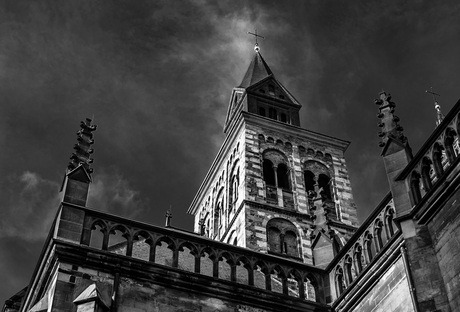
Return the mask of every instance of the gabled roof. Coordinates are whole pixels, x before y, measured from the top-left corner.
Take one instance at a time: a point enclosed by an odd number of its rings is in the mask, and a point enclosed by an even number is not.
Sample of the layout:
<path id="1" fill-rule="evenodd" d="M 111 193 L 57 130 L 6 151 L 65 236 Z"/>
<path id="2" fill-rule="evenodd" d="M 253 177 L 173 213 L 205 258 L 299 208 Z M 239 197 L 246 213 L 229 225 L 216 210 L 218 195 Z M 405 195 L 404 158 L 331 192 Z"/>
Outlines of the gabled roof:
<path id="1" fill-rule="evenodd" d="M 273 73 L 264 60 L 261 55 L 260 52 L 256 51 L 243 79 L 239 86 L 241 88 L 246 88 L 256 83 L 273 74 Z"/>
<path id="2" fill-rule="evenodd" d="M 73 303 L 78 304 L 94 300 L 98 302 L 104 309 L 108 310 L 110 305 L 107 304 L 104 300 L 96 284 L 94 283 L 93 283 L 86 288 L 73 302 Z"/>
<path id="3" fill-rule="evenodd" d="M 287 89 L 288 88 L 284 87 L 279 80 L 275 78 L 273 74 L 269 76 L 268 76 L 257 82 L 253 84 L 245 90 L 249 91 L 253 91 L 257 89 L 257 87 L 263 85 L 266 81 L 271 81 L 278 85 L 279 88 L 282 89 L 285 94 L 290 101 L 297 106 L 302 106 Z"/>
<path id="4" fill-rule="evenodd" d="M 84 165 L 81 164 L 76 168 L 67 173 L 67 175 L 68 177 L 78 181 L 86 183 L 90 183 L 92 181 L 91 177 L 88 173 L 84 166 Z"/>
<path id="5" fill-rule="evenodd" d="M 49 306 L 48 297 L 48 293 L 46 293 L 41 300 L 36 303 L 28 312 L 44 312 L 48 310 L 48 304 Z"/>
<path id="6" fill-rule="evenodd" d="M 82 164 L 79 164 L 76 168 L 67 172 L 64 176 L 61 184 L 60 193 L 64 189 L 66 178 L 67 177 L 71 179 L 86 183 L 91 183 L 92 181 L 91 177 L 86 170 Z"/>

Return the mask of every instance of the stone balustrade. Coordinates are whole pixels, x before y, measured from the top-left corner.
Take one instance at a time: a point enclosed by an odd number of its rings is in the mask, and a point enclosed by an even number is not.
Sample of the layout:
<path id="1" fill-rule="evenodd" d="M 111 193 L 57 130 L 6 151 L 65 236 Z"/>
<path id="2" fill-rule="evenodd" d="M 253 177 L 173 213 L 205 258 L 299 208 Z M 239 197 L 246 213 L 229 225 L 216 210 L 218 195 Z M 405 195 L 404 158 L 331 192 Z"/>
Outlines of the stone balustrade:
<path id="1" fill-rule="evenodd" d="M 395 214 L 395 210 L 390 192 L 378 206 L 341 250 L 332 263 L 327 268 L 331 275 L 331 282 L 334 281 L 335 292 L 337 298 L 341 295 L 366 271 L 373 265 L 374 261 L 390 242 L 394 240 L 396 236 L 400 236 L 400 232 L 393 220 Z"/>
<path id="2" fill-rule="evenodd" d="M 406 183 L 410 188 L 410 194 L 412 206 L 418 205 L 432 189 L 436 189 L 436 183 L 442 183 L 447 172 L 454 168 L 459 159 L 460 151 L 458 136 L 460 129 L 460 100 L 439 125 L 414 157 L 409 164 L 401 173 L 398 178 L 400 180 L 406 179 Z"/>
<path id="3" fill-rule="evenodd" d="M 104 253 L 111 253 L 136 259 L 154 265 L 163 265 L 188 272 L 235 283 L 242 284 L 283 295 L 320 303 L 326 303 L 326 297 L 329 297 L 329 276 L 324 270 L 295 261 L 271 255 L 258 253 L 248 249 L 219 242 L 194 233 L 170 227 L 161 227 L 130 220 L 79 206 L 63 203 L 58 232 L 57 239 L 74 242 L 86 247 L 97 249 Z"/>

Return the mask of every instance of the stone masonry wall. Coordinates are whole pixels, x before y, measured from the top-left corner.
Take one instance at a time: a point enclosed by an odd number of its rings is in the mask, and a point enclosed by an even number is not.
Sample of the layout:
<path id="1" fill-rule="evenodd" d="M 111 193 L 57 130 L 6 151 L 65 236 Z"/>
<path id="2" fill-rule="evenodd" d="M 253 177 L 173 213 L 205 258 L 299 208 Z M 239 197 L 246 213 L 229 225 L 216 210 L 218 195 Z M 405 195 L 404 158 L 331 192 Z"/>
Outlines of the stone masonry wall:
<path id="1" fill-rule="evenodd" d="M 440 267 L 432 238 L 427 226 L 422 225 L 415 228 L 416 232 L 414 236 L 405 238 L 407 250 L 408 260 L 410 267 L 418 304 L 420 311 L 449 311 L 446 293 L 443 281 L 443 276 L 445 274 Z"/>
<path id="2" fill-rule="evenodd" d="M 266 225 L 269 220 L 275 218 L 282 218 L 289 221 L 294 224 L 297 229 L 297 233 L 300 244 L 299 252 L 303 262 L 308 264 L 313 265 L 310 240 L 306 230 L 308 229 L 309 223 L 307 219 L 303 219 L 277 212 L 246 206 L 246 220 L 247 224 L 246 229 L 246 243 L 248 248 L 255 251 L 266 253 L 268 252 L 267 233 Z"/>
<path id="3" fill-rule="evenodd" d="M 86 268 L 82 266 L 61 263 L 59 267 L 59 271 L 57 279 L 52 303 L 53 311 L 77 311 L 77 307 L 73 302 L 88 286 L 94 283 L 96 284 L 102 298 L 106 303 L 110 303 L 113 286 L 113 275 L 93 269 Z"/>
<path id="4" fill-rule="evenodd" d="M 301 257 L 305 263 L 312 264 L 311 244 L 310 237 L 312 223 L 305 188 L 303 165 L 306 161 L 316 161 L 328 170 L 328 174 L 331 178 L 333 193 L 333 199 L 338 211 L 336 215 L 344 223 L 350 225 L 357 225 L 356 209 L 351 192 L 350 182 L 342 152 L 330 146 L 325 142 L 323 146 L 304 141 L 299 137 L 263 129 L 257 126 L 247 125 L 246 136 L 246 189 L 245 196 L 247 200 L 252 201 L 261 205 L 246 205 L 246 247 L 261 252 L 268 252 L 266 223 L 272 218 L 283 218 L 293 223 L 298 229 L 298 236 L 301 249 Z M 291 192 L 277 189 L 277 202 L 268 198 L 262 165 L 264 151 L 275 150 L 285 155 L 290 172 Z M 334 229 L 347 239 L 353 234 L 342 228 Z M 316 219 L 320 220 L 325 227 L 326 220 L 321 216 Z M 293 206 L 289 205 L 292 200 Z"/>
<path id="5" fill-rule="evenodd" d="M 225 242 L 232 238 L 233 241 L 233 235 L 238 238 L 238 246 L 243 246 L 244 242 L 240 239 L 244 236 L 244 226 L 241 227 L 239 222 L 244 222 L 244 216 L 235 216 L 244 198 L 244 146 L 244 132 L 241 132 L 231 144 L 226 155 L 225 154 L 217 165 L 207 189 L 204 192 L 201 202 L 196 205 L 200 208 L 195 216 L 194 226 L 195 232 L 199 232 L 199 224 L 200 218 L 205 217 L 206 232 L 208 236 Z M 238 172 L 238 180 L 237 199 L 234 203 L 230 197 L 231 178 Z M 215 212 L 219 201 L 222 201 L 221 227 L 217 231 L 220 235 L 213 237 L 216 231 L 215 227 L 219 222 L 214 222 Z M 235 219 L 236 222 L 231 222 Z"/>
<path id="6" fill-rule="evenodd" d="M 390 311 L 395 312 L 407 312 L 414 311 L 412 303 L 407 279 L 402 258 L 399 258 L 388 270 L 360 301 L 358 305 L 354 307 L 352 311 L 361 312 L 386 312 Z"/>
<path id="7" fill-rule="evenodd" d="M 356 226 L 358 225 L 356 208 L 351 191 L 351 187 L 344 157 L 341 151 L 332 147 L 326 142 L 322 145 L 306 141 L 301 138 L 279 132 L 263 129 L 257 126 L 247 125 L 246 136 L 246 181 L 247 185 L 246 194 L 247 199 L 263 203 L 267 202 L 266 186 L 263 179 L 262 158 L 264 151 L 271 150 L 278 151 L 286 156 L 290 173 L 293 209 L 301 213 L 309 213 L 303 173 L 303 164 L 307 161 L 315 161 L 327 168 L 332 181 L 333 198 L 339 220 L 346 224 Z M 288 194 L 278 190 L 278 205 L 290 209 Z"/>
<path id="8" fill-rule="evenodd" d="M 195 293 L 185 290 L 181 290 L 160 286 L 153 283 L 141 282 L 125 277 L 120 280 L 120 298 L 117 311 L 122 312 L 139 312 L 143 311 L 162 312 L 174 312 L 178 311 L 185 312 L 193 312 L 197 311 L 208 312 L 213 312 L 217 311 L 224 312 L 247 311 L 254 312 L 267 312 L 268 310 L 257 308 L 234 302 L 217 298 L 209 297 L 209 295 Z"/>
<path id="9" fill-rule="evenodd" d="M 347 225 L 357 225 L 356 209 L 351 192 L 350 183 L 342 150 L 333 147 L 326 141 L 322 144 L 309 142 L 302 138 L 300 131 L 298 136 L 282 132 L 269 130 L 258 126 L 245 123 L 241 131 L 225 151 L 223 156 L 218 156 L 219 161 L 212 174 L 212 180 L 208 183 L 195 218 L 195 231 L 200 232 L 198 223 L 201 217 L 206 216 L 205 225 L 209 237 L 233 244 L 236 240 L 238 245 L 262 252 L 267 252 L 266 224 L 272 217 L 283 218 L 293 223 L 298 229 L 297 236 L 301 252 L 301 257 L 307 263 L 312 263 L 310 235 L 312 231 L 311 213 L 305 189 L 304 174 L 304 162 L 313 161 L 323 168 L 331 179 L 333 204 L 336 209 L 332 211 L 332 218 L 337 219 Z M 290 189 L 272 188 L 276 194 L 267 195 L 267 187 L 263 178 L 262 160 L 264 151 L 273 151 L 281 153 L 285 159 L 289 172 Z M 238 197 L 235 203 L 231 202 L 230 181 L 236 167 L 239 167 L 239 176 Z M 220 223 L 214 221 L 215 211 L 219 201 L 222 201 L 223 213 Z M 334 229 L 345 238 L 351 237 L 346 227 Z M 317 218 L 322 224 L 326 232 L 326 221 L 322 215 Z M 243 200 L 261 204 L 256 207 L 253 205 L 243 204 Z M 215 231 L 216 224 L 222 224 L 219 230 Z"/>
<path id="10" fill-rule="evenodd" d="M 434 249 L 442 277 L 442 281 L 438 280 L 433 280 L 427 281 L 428 285 L 440 292 L 446 291 L 451 311 L 456 312 L 460 311 L 460 221 L 460 191 L 457 191 L 443 207 L 441 211 L 435 216 L 428 226 L 432 239 Z M 441 281 L 445 285 L 445 289 L 440 285 Z"/>

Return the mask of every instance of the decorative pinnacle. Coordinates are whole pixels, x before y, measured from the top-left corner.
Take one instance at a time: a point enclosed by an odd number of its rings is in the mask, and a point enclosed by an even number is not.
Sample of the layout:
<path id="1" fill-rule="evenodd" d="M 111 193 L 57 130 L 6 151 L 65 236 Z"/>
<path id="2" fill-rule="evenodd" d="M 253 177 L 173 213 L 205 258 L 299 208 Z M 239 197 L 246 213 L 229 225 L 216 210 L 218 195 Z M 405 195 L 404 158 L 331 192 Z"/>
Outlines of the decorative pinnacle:
<path id="1" fill-rule="evenodd" d="M 77 131 L 77 139 L 78 143 L 73 146 L 75 151 L 70 158 L 71 160 L 68 165 L 68 170 L 72 170 L 76 168 L 81 164 L 90 175 L 93 171 L 93 168 L 90 167 L 94 160 L 90 156 L 95 151 L 90 147 L 94 142 L 92 131 L 96 131 L 97 127 L 96 125 L 91 125 L 91 119 L 87 117 L 85 121 L 81 121 L 80 125 L 81 129 Z"/>
<path id="2" fill-rule="evenodd" d="M 441 97 L 440 96 L 442 95 L 433 92 L 433 88 L 431 87 L 430 86 L 430 91 L 426 90 L 426 93 L 428 93 L 432 95 L 433 96 L 434 104 L 435 109 L 437 113 L 436 120 L 436 126 L 437 126 L 443 121 L 444 117 L 444 116 L 441 111 L 441 107 L 438 103 L 436 97 L 437 96 Z"/>
<path id="3" fill-rule="evenodd" d="M 204 218 L 200 218 L 199 222 L 198 225 L 199 223 L 200 235 L 203 236 L 204 236 L 206 231 L 206 227 Z"/>
<path id="4" fill-rule="evenodd" d="M 172 224 L 171 223 L 172 214 L 171 210 L 168 210 L 165 215 L 166 219 L 165 226 L 168 227 Z"/>
<path id="5" fill-rule="evenodd" d="M 407 139 L 403 133 L 403 127 L 398 124 L 400 118 L 394 115 L 396 104 L 391 101 L 391 95 L 386 93 L 385 91 L 381 91 L 379 95 L 379 99 L 375 99 L 375 104 L 379 106 L 379 112 L 376 116 L 382 120 L 378 124 L 378 126 L 383 129 L 377 134 L 383 139 L 379 144 L 380 147 L 384 147 L 389 137 L 391 137 L 396 139 L 403 143 L 407 143 Z"/>

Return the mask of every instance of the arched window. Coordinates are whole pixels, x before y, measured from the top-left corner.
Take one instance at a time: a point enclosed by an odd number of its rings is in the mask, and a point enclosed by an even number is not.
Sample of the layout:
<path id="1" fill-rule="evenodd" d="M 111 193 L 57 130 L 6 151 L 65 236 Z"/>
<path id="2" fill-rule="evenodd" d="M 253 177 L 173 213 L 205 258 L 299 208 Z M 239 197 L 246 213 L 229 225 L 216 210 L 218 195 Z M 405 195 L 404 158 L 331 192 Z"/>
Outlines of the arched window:
<path id="1" fill-rule="evenodd" d="M 264 116 L 265 118 L 266 115 L 265 108 L 261 107 L 259 107 L 259 115 Z"/>
<path id="2" fill-rule="evenodd" d="M 430 176 L 431 171 L 432 167 L 432 162 L 426 157 L 425 157 L 422 162 L 422 167 L 421 172 L 423 185 L 426 191 L 428 192 L 432 187 L 432 180 Z"/>
<path id="3" fill-rule="evenodd" d="M 238 170 L 236 174 L 233 178 L 233 184 L 232 182 L 233 188 L 233 198 L 232 198 L 234 203 L 236 202 L 238 198 L 238 194 L 239 178 L 239 174 Z"/>
<path id="4" fill-rule="evenodd" d="M 320 192 L 321 197 L 325 199 L 330 200 L 332 199 L 331 193 L 330 178 L 327 176 L 323 174 L 320 174 L 318 178 L 318 186 L 322 189 Z"/>
<path id="5" fill-rule="evenodd" d="M 338 296 L 340 296 L 343 292 L 345 289 L 345 287 L 343 279 L 343 270 L 340 266 L 336 268 L 335 281 L 336 291 Z"/>
<path id="6" fill-rule="evenodd" d="M 362 248 L 358 243 L 356 246 L 355 244 L 355 248 L 354 252 L 353 257 L 355 268 L 355 272 L 358 274 L 360 274 L 362 270 L 363 266 L 362 261 Z"/>
<path id="7" fill-rule="evenodd" d="M 237 201 L 238 197 L 239 176 L 239 168 L 237 169 L 233 168 L 232 172 L 229 185 L 229 205 L 230 209 L 232 208 L 233 204 Z"/>
<path id="8" fill-rule="evenodd" d="M 299 244 L 298 240 L 297 229 L 294 224 L 289 221 L 285 219 L 279 218 L 275 218 L 268 221 L 267 226 L 267 241 L 270 253 L 280 254 L 289 256 L 294 257 L 299 257 Z"/>
<path id="9" fill-rule="evenodd" d="M 365 254 L 366 262 L 369 263 L 370 263 L 374 256 L 376 254 L 374 245 L 373 244 L 373 237 L 371 233 L 367 232 L 364 235 L 364 242 Z"/>
<path id="10" fill-rule="evenodd" d="M 276 227 L 271 227 L 269 228 L 268 229 L 268 243 L 269 251 L 271 251 L 277 253 L 281 253 L 282 251 L 281 238 L 281 231 Z"/>
<path id="11" fill-rule="evenodd" d="M 287 115 L 285 113 L 281 113 L 280 116 L 280 120 L 281 122 L 285 122 L 286 124 L 287 120 Z"/>
<path id="12" fill-rule="evenodd" d="M 213 229 L 214 233 L 214 237 L 217 237 L 219 232 L 220 219 L 221 211 L 220 206 L 216 206 L 215 212 L 214 215 L 214 224 Z"/>
<path id="13" fill-rule="evenodd" d="M 394 209 L 390 207 L 388 207 L 386 212 L 385 219 L 385 226 L 387 234 L 387 237 L 390 238 L 394 235 L 393 218 L 394 213 Z"/>
<path id="14" fill-rule="evenodd" d="M 275 120 L 279 119 L 277 117 L 277 110 L 273 108 L 270 107 L 269 110 L 269 115 L 268 117 Z"/>
<path id="15" fill-rule="evenodd" d="M 439 143 L 435 143 L 434 145 L 433 152 L 433 163 L 436 176 L 438 180 L 444 172 L 443 167 L 442 160 L 443 148 Z"/>
<path id="16" fill-rule="evenodd" d="M 284 164 L 279 164 L 276 171 L 277 173 L 278 187 L 281 188 L 286 189 L 290 189 L 289 176 L 288 169 L 286 165 Z"/>
<path id="17" fill-rule="evenodd" d="M 452 164 L 455 159 L 457 155 L 455 150 L 454 147 L 454 143 L 457 138 L 457 136 L 456 132 L 452 128 L 448 128 L 446 131 L 445 144 L 445 149 L 447 158 L 451 164 Z"/>
<path id="18" fill-rule="evenodd" d="M 308 171 L 304 171 L 305 189 L 307 193 L 307 196 L 310 191 L 315 191 L 314 184 L 315 186 L 315 178 L 314 174 L 310 171 L 306 170 Z"/>
<path id="19" fill-rule="evenodd" d="M 287 160 L 286 156 L 282 153 L 276 150 L 268 150 L 264 152 L 263 159 L 263 170 L 264 180 L 268 188 L 269 187 L 274 187 L 281 188 L 289 190 L 291 189 L 289 175 L 289 169 L 287 165 Z M 276 189 L 272 190 L 276 192 Z"/>
<path id="20" fill-rule="evenodd" d="M 282 252 L 290 256 L 294 256 L 296 257 L 298 256 L 297 245 L 297 238 L 296 234 L 292 231 L 286 231 L 286 232 L 284 236 L 284 240 L 283 244 L 284 244 Z"/>
<path id="21" fill-rule="evenodd" d="M 374 234 L 375 244 L 378 252 L 379 251 L 383 248 L 382 230 L 382 227 L 383 223 L 378 219 L 375 221 L 374 228 Z"/>
<path id="22" fill-rule="evenodd" d="M 352 265 L 352 258 L 348 255 L 347 255 L 344 262 L 344 266 L 346 279 L 347 285 L 349 285 L 353 282 Z"/>
<path id="23" fill-rule="evenodd" d="M 275 95 L 275 87 L 273 85 L 269 85 L 269 94 L 273 96 Z"/>
<path id="24" fill-rule="evenodd" d="M 275 173 L 273 166 L 273 164 L 270 160 L 266 159 L 264 159 L 263 162 L 263 171 L 264 181 L 265 181 L 267 185 L 276 186 L 276 182 Z"/>
<path id="25" fill-rule="evenodd" d="M 332 201 L 333 197 L 332 181 L 330 177 L 331 175 L 331 171 L 326 165 L 319 161 L 313 160 L 308 160 L 303 164 L 304 176 L 305 188 L 307 192 L 307 197 L 309 191 L 314 191 L 320 195 L 323 202 L 328 202 Z M 316 151 L 308 149 L 309 153 L 314 156 Z"/>
<path id="26" fill-rule="evenodd" d="M 413 172 L 411 178 L 410 183 L 410 187 L 413 201 L 413 205 L 415 205 L 419 203 L 422 197 L 421 195 L 420 186 L 420 178 L 418 174 L 419 173 Z"/>

